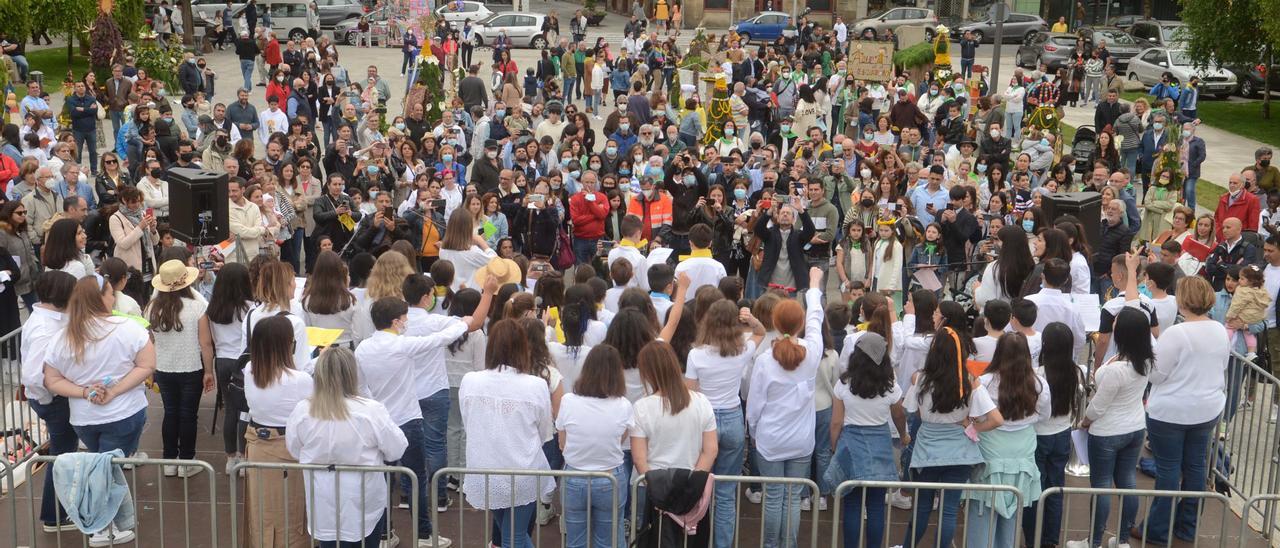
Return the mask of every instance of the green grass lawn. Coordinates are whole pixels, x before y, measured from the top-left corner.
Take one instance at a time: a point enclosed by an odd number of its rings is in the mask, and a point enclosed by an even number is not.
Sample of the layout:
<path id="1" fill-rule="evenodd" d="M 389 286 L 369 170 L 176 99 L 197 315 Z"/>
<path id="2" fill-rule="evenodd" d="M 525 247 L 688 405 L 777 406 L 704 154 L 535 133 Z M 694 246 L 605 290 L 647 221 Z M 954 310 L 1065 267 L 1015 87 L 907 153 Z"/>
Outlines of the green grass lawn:
<path id="1" fill-rule="evenodd" d="M 87 57 L 79 54 L 79 47 L 76 48 L 70 68 L 67 63 L 67 53 L 64 47 L 33 51 L 26 55 L 31 71 L 38 71 L 43 72 L 46 90 L 52 92 L 58 88 L 49 88 L 50 84 L 58 87 L 65 77 L 68 69 L 72 70 L 77 80 L 89 70 L 89 61 Z M 15 92 L 20 99 L 26 95 L 26 86 L 15 86 Z"/>
<path id="2" fill-rule="evenodd" d="M 1262 118 L 1262 100 L 1249 100 L 1245 101 L 1235 100 L 1228 101 L 1202 97 L 1198 104 L 1198 114 L 1204 124 L 1280 148 L 1280 101 L 1272 100 L 1272 119 Z M 1122 98 L 1129 101 L 1145 96 L 1150 101 L 1150 96 L 1141 92 L 1133 91 L 1123 93 Z"/>
<path id="3" fill-rule="evenodd" d="M 1196 198 L 1198 205 L 1211 211 L 1215 209 L 1222 194 L 1226 192 L 1226 187 L 1204 179 L 1197 180 Z M 1061 134 L 1064 143 L 1069 143 L 1073 141 L 1076 131 L 1076 127 L 1063 123 L 1061 126 Z M 1205 102 L 1201 102 L 1201 113 L 1203 116 Z M 1129 96 L 1124 98 L 1132 100 Z"/>

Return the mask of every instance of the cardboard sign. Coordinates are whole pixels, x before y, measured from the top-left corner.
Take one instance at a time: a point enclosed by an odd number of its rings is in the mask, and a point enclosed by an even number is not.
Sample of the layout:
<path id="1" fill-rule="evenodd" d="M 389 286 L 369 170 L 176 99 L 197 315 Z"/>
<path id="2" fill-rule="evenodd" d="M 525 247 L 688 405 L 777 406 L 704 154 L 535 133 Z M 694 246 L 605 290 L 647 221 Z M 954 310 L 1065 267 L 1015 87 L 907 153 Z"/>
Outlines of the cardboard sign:
<path id="1" fill-rule="evenodd" d="M 854 40 L 846 60 L 849 74 L 858 80 L 886 82 L 894 78 L 893 62 L 894 46 L 893 42 L 878 42 Z"/>

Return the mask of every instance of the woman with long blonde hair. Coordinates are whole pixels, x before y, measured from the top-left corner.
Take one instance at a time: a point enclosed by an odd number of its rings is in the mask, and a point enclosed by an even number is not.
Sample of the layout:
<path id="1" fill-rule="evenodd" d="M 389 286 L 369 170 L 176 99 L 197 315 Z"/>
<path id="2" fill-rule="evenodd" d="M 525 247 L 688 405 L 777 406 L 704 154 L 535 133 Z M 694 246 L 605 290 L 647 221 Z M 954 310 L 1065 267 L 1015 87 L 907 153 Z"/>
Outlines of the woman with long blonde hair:
<path id="1" fill-rule="evenodd" d="M 364 295 L 355 313 L 352 334 L 356 345 L 375 332 L 370 310 L 373 303 L 382 298 L 389 297 L 404 298 L 402 286 L 406 278 L 416 273 L 405 256 L 397 252 L 386 252 L 381 255 L 374 264 L 367 281 Z"/>
<path id="2" fill-rule="evenodd" d="M 246 332 L 250 337 L 258 322 L 269 317 L 281 315 L 286 316 L 294 328 L 294 339 L 304 342 L 293 349 L 294 363 L 301 367 L 309 361 L 310 349 L 306 347 L 306 325 L 301 304 L 293 298 L 296 288 L 296 279 L 291 266 L 281 261 L 272 259 L 259 270 L 254 288 L 255 299 L 259 304 L 248 312 L 245 320 L 248 327 Z"/>

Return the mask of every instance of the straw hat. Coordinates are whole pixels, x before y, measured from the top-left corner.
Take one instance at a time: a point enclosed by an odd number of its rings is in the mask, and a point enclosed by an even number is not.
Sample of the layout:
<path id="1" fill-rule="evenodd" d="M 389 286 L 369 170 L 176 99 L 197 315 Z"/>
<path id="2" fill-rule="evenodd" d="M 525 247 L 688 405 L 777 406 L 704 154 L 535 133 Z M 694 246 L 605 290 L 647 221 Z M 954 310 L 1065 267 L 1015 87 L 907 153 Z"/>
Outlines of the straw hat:
<path id="1" fill-rule="evenodd" d="M 178 291 L 189 286 L 198 279 L 198 269 L 194 267 L 188 267 L 180 260 L 170 260 L 160 266 L 157 274 L 152 280 L 153 287 L 160 292 L 171 292 Z"/>
<path id="2" fill-rule="evenodd" d="M 476 283 L 476 288 L 483 288 L 488 275 L 492 275 L 498 279 L 499 285 L 514 284 L 520 283 L 522 276 L 521 270 L 518 264 L 514 261 L 510 259 L 500 258 L 493 258 L 485 266 L 478 269 L 474 275 L 474 279 Z"/>

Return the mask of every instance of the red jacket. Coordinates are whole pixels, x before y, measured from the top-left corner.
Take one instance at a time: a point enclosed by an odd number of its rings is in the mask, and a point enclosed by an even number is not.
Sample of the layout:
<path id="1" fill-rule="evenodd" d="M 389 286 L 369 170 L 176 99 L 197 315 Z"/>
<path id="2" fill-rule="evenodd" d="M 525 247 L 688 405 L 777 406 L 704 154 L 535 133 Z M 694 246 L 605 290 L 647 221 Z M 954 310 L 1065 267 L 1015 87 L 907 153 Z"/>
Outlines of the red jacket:
<path id="1" fill-rule="evenodd" d="M 1226 193 L 1221 196 L 1214 215 L 1217 240 L 1223 241 L 1222 224 L 1224 220 L 1230 217 L 1234 217 L 1240 220 L 1245 231 L 1258 231 L 1260 216 L 1260 202 L 1257 196 L 1244 189 L 1241 193 L 1241 197 L 1229 205 L 1230 193 Z"/>
<path id="2" fill-rule="evenodd" d="M 280 65 L 283 61 L 279 40 L 268 40 L 267 45 L 263 53 L 264 62 L 269 65 Z"/>
<path id="3" fill-rule="evenodd" d="M 570 197 L 569 204 L 570 215 L 573 225 L 573 237 L 581 239 L 600 239 L 604 234 L 604 220 L 608 215 L 610 210 L 609 201 L 606 195 L 598 191 L 593 193 L 595 197 L 593 202 L 586 199 L 587 192 L 579 192 Z"/>

